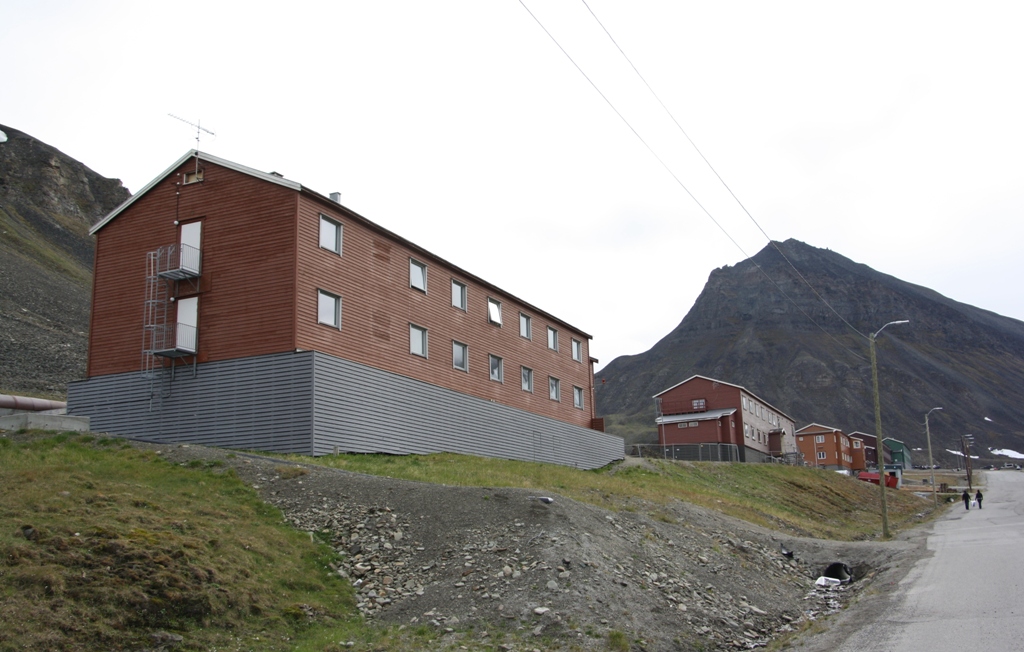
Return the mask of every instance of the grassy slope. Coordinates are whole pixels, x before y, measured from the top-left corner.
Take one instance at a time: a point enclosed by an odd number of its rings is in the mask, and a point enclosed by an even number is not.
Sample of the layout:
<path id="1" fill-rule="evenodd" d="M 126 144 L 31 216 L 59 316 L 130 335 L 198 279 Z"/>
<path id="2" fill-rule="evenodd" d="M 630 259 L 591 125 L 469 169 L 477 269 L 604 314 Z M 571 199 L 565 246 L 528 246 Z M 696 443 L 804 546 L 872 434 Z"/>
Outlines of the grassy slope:
<path id="1" fill-rule="evenodd" d="M 517 487 L 558 494 L 612 509 L 656 508 L 676 500 L 701 505 L 762 526 L 801 535 L 844 540 L 862 539 L 880 530 L 879 487 L 829 471 L 765 464 L 694 463 L 648 460 L 650 466 L 584 471 L 554 465 L 445 454 L 425 456 L 347 455 L 312 458 L 291 456 L 297 461 L 327 465 L 361 473 L 460 486 Z M 889 518 L 894 529 L 905 523 L 916 523 L 916 516 L 928 507 L 926 502 L 908 492 L 888 491 Z"/>
<path id="2" fill-rule="evenodd" d="M 137 649 L 154 645 L 148 634 L 160 630 L 185 632 L 186 649 L 296 649 L 289 639 L 311 636 L 318 627 L 335 626 L 355 613 L 350 585 L 326 571 L 332 550 L 284 526 L 279 511 L 259 501 L 253 491 L 231 474 L 215 469 L 183 468 L 168 464 L 155 455 L 124 447 L 119 441 L 60 437 L 18 444 L 0 438 L 0 613 L 5 624 L 0 630 L 0 650 L 62 650 Z"/>
<path id="3" fill-rule="evenodd" d="M 348 582 L 328 573 L 333 551 L 284 525 L 279 511 L 260 502 L 254 491 L 220 466 L 176 466 L 118 440 L 63 436 L 17 443 L 0 437 L 0 617 L 0 650 L 44 650 L 141 649 L 155 644 L 149 635 L 162 630 L 183 635 L 182 650 L 340 650 L 337 641 L 356 640 L 358 649 L 417 650 L 442 644 L 428 628 L 380 629 L 357 618 Z M 614 509 L 644 510 L 656 518 L 672 518 L 658 510 L 675 500 L 688 501 L 779 530 L 843 539 L 861 538 L 878 528 L 877 488 L 830 472 L 768 465 L 659 463 L 652 466 L 583 471 L 548 465 L 442 454 L 404 457 L 373 455 L 327 457 L 314 462 L 359 472 L 453 485 L 526 487 L 541 493 L 556 493 Z M 906 493 L 890 492 L 890 516 L 896 528 L 924 508 L 924 501 Z"/>

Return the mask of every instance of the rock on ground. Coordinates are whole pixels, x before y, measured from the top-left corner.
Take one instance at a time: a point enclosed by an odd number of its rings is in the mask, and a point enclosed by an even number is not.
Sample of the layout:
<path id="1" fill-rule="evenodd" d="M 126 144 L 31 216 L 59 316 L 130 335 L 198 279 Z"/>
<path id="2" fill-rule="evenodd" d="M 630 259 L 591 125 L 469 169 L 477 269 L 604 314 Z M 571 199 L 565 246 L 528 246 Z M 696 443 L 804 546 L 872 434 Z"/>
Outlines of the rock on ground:
<path id="1" fill-rule="evenodd" d="M 183 464 L 193 459 L 218 459 L 284 513 L 287 523 L 330 542 L 341 558 L 332 571 L 353 583 L 359 608 L 366 618 L 388 624 L 429 625 L 457 636 L 499 628 L 583 648 L 605 649 L 610 630 L 621 631 L 645 650 L 752 650 L 801 629 L 806 623 L 841 610 L 872 576 L 918 548 L 909 542 L 837 542 L 786 536 L 684 502 L 658 506 L 636 501 L 617 513 L 559 496 L 547 505 L 525 490 L 439 486 L 365 475 L 311 465 L 282 474 L 293 463 L 196 446 L 136 444 L 157 449 L 167 460 Z M 833 561 L 843 561 L 853 569 L 857 582 L 831 589 L 815 587 L 815 579 Z"/>

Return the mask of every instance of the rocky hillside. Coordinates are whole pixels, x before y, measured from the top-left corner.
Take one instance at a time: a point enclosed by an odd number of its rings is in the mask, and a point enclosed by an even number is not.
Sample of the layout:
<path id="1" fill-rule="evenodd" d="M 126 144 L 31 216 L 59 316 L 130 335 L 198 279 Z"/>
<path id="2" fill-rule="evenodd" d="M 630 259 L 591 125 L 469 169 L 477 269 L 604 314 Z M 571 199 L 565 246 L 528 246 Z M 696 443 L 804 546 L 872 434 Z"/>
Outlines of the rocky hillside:
<path id="1" fill-rule="evenodd" d="M 20 393 L 60 398 L 65 393 L 67 382 L 84 376 L 87 346 L 93 241 L 87 230 L 99 219 L 131 195 L 118 180 L 104 178 L 62 152 L 19 131 L 0 124 L 5 139 L 0 145 L 0 335 L 0 393 Z"/>
<path id="2" fill-rule="evenodd" d="M 746 387 L 795 419 L 798 428 L 813 421 L 851 431 L 874 432 L 868 335 L 892 320 L 910 319 L 911 324 L 888 327 L 877 342 L 884 434 L 920 447 L 925 442 L 924 413 L 939 405 L 945 410 L 931 418 L 933 442 L 937 450 L 965 433 L 974 433 L 980 446 L 1024 448 L 1024 323 L 954 301 L 931 290 L 899 280 L 827 250 L 792 240 L 767 246 L 750 260 L 713 271 L 700 297 L 679 325 L 645 354 L 617 358 L 598 374 L 596 398 L 597 412 L 609 418 L 609 430 L 638 440 L 655 438 L 653 395 L 697 373 Z M 844 324 L 800 279 L 794 269 L 851 325 Z"/>
<path id="3" fill-rule="evenodd" d="M 842 542 L 808 538 L 767 530 L 679 500 L 663 506 L 632 499 L 618 511 L 610 511 L 555 495 L 550 504 L 539 501 L 524 489 L 454 487 L 384 478 L 310 465 L 285 466 L 282 461 L 196 446 L 171 446 L 131 442 L 134 447 L 159 450 L 163 459 L 183 465 L 230 469 L 281 511 L 289 524 L 329 540 L 342 559 L 332 570 L 355 585 L 359 612 L 384 626 L 425 627 L 444 634 L 438 644 L 414 649 L 583 650 L 753 650 L 807 628 L 811 622 L 840 610 L 872 580 L 882 581 L 925 551 L 918 537 L 882 542 Z M 813 581 L 836 559 L 848 564 L 858 582 L 833 589 L 816 588 Z M 623 633 L 621 640 L 608 637 L 612 629 Z M 491 635 L 508 636 L 501 646 Z"/>

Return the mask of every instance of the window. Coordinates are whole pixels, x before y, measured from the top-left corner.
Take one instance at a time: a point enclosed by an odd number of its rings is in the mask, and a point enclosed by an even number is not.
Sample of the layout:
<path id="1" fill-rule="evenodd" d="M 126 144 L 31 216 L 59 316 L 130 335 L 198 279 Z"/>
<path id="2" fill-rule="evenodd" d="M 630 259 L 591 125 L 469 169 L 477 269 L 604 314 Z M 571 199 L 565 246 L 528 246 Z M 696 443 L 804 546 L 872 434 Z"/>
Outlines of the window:
<path id="1" fill-rule="evenodd" d="M 468 371 L 468 345 L 455 341 L 453 341 L 453 368 L 463 371 Z"/>
<path id="2" fill-rule="evenodd" d="M 825 435 L 816 435 L 815 438 L 815 443 L 824 443 L 825 439 Z"/>
<path id="3" fill-rule="evenodd" d="M 410 258 L 410 287 L 417 289 L 426 293 L 427 289 L 427 269 L 426 265 Z"/>
<path id="4" fill-rule="evenodd" d="M 572 359 L 581 363 L 582 359 L 582 345 L 581 341 L 574 339 L 571 340 L 572 355 Z"/>
<path id="5" fill-rule="evenodd" d="M 741 402 L 743 411 L 748 409 L 748 402 L 746 397 L 741 397 Z"/>
<path id="6" fill-rule="evenodd" d="M 861 442 L 858 440 L 853 440 L 853 448 L 857 449 L 861 448 Z"/>
<path id="7" fill-rule="evenodd" d="M 493 355 L 489 355 L 490 379 L 499 382 L 503 382 L 503 362 L 502 358 Z"/>
<path id="8" fill-rule="evenodd" d="M 762 416 L 762 408 L 759 404 L 756 407 L 756 416 L 759 418 L 763 417 Z"/>
<path id="9" fill-rule="evenodd" d="M 520 312 L 520 334 L 523 338 L 532 339 L 531 317 Z"/>
<path id="10" fill-rule="evenodd" d="M 526 367 L 522 367 L 522 387 L 523 391 L 533 392 L 533 370 Z"/>
<path id="11" fill-rule="evenodd" d="M 549 377 L 549 395 L 550 399 L 556 401 L 560 401 L 560 383 L 559 379 L 553 377 Z"/>
<path id="12" fill-rule="evenodd" d="M 551 327 L 547 327 L 547 334 L 548 348 L 557 351 L 558 349 L 558 331 Z"/>
<path id="13" fill-rule="evenodd" d="M 322 214 L 320 216 L 320 223 L 319 246 L 322 248 L 341 255 L 342 251 L 342 237 L 343 231 L 340 223 Z"/>
<path id="14" fill-rule="evenodd" d="M 467 310 L 467 286 L 459 281 L 452 279 L 451 292 L 452 290 L 452 306 L 465 311 Z"/>
<path id="15" fill-rule="evenodd" d="M 501 302 L 489 297 L 487 302 L 488 312 L 488 320 L 489 322 L 500 326 L 502 324 L 501 317 Z"/>
<path id="16" fill-rule="evenodd" d="M 188 184 L 202 182 L 204 177 L 204 169 L 199 169 L 191 172 L 185 172 L 183 176 L 183 180 L 184 184 Z"/>
<path id="17" fill-rule="evenodd" d="M 748 424 L 744 424 L 744 435 L 748 438 L 750 438 L 750 427 Z"/>
<path id="18" fill-rule="evenodd" d="M 574 386 L 573 389 L 573 397 L 574 407 L 579 409 L 583 409 L 584 405 L 584 392 L 582 388 Z"/>
<path id="19" fill-rule="evenodd" d="M 692 399 L 692 410 L 706 410 L 706 399 Z"/>
<path id="20" fill-rule="evenodd" d="M 318 322 L 336 328 L 341 328 L 341 298 L 322 290 L 318 290 Z"/>
<path id="21" fill-rule="evenodd" d="M 822 460 L 826 459 L 826 452 L 820 450 L 817 454 L 817 459 Z"/>
<path id="22" fill-rule="evenodd" d="M 428 350 L 428 338 L 427 329 L 411 324 L 410 325 L 410 353 L 427 358 Z"/>

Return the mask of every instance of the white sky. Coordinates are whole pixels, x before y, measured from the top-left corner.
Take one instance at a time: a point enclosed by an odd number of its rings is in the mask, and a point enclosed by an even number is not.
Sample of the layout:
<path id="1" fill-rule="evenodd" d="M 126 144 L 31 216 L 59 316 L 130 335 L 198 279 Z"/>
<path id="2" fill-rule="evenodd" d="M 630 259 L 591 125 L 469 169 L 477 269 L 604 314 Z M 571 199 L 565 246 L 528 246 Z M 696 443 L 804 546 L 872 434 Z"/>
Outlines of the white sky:
<path id="1" fill-rule="evenodd" d="M 644 352 L 680 322 L 715 269 L 745 257 L 692 201 L 551 41 L 517 0 L 446 2 L 155 2 L 0 0 L 0 56 L 6 62 L 0 94 L 0 122 L 33 135 L 136 191 L 194 145 L 194 130 L 166 115 L 173 113 L 215 131 L 200 148 L 243 165 L 279 172 L 323 194 L 338 191 L 349 208 L 595 336 L 590 353 L 606 364 L 618 355 Z M 1022 81 L 1024 4 L 1017 2 L 699 2 L 587 0 L 591 7 L 768 234 L 777 241 L 794 237 L 972 305 L 1024 320 L 1021 245 L 1024 234 L 1024 87 Z M 523 0 L 749 256 L 768 242 L 716 182 L 632 72 L 580 0 Z"/>

